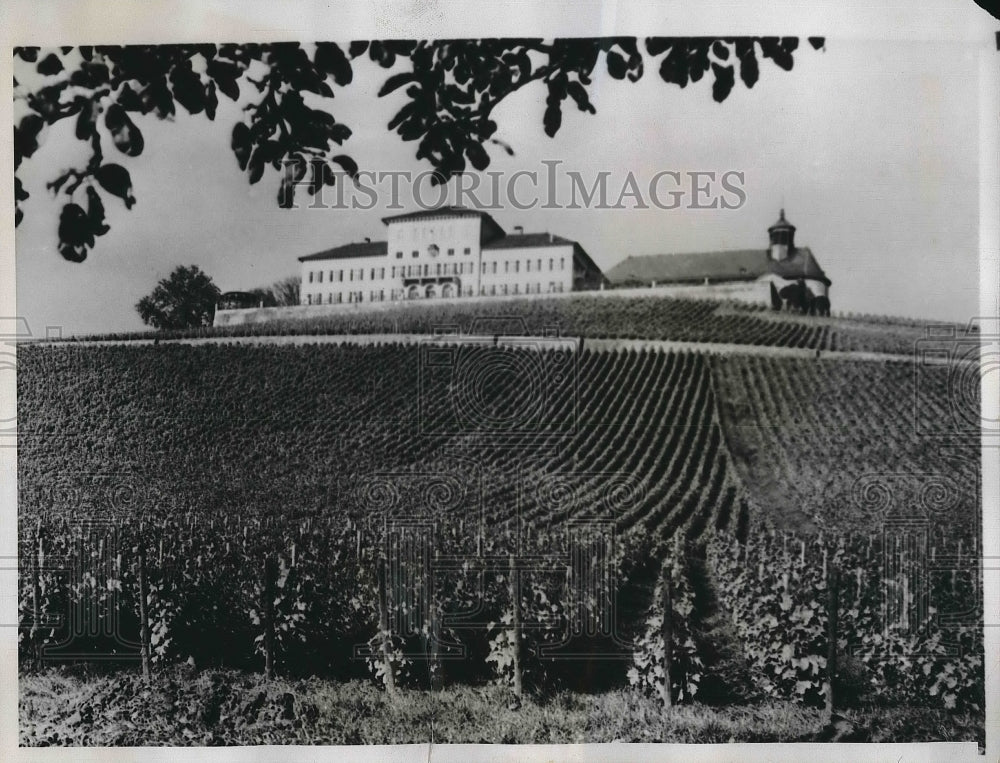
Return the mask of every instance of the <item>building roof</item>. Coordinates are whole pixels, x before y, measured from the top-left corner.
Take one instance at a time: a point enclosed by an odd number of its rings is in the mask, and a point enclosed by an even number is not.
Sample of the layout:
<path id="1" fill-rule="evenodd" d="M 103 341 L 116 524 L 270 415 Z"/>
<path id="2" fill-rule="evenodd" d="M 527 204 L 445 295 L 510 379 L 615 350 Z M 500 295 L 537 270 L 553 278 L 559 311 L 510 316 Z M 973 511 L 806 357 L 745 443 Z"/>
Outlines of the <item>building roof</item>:
<path id="1" fill-rule="evenodd" d="M 556 235 L 545 232 L 536 233 L 508 234 L 491 240 L 483 245 L 483 250 L 494 249 L 527 248 L 556 246 L 561 245 L 573 245 L 575 242 Z"/>
<path id="2" fill-rule="evenodd" d="M 387 241 L 376 241 L 374 242 L 359 242 L 346 244 L 313 254 L 304 256 L 298 258 L 300 262 L 311 261 L 344 259 L 380 256 L 388 256 Z"/>
<path id="3" fill-rule="evenodd" d="M 694 253 L 630 256 L 610 269 L 605 275 L 613 284 L 646 283 L 655 281 L 659 283 L 700 283 L 707 279 L 711 282 L 746 280 L 753 280 L 772 273 L 789 280 L 804 278 L 830 282 L 807 247 L 797 247 L 791 257 L 779 262 L 772 261 L 765 249 L 730 250 Z"/>
<path id="4" fill-rule="evenodd" d="M 769 231 L 785 228 L 794 230 L 795 226 L 786 220 L 783 207 L 780 211 L 779 219 L 773 225 L 768 228 Z"/>
<path id="5" fill-rule="evenodd" d="M 607 271 L 606 275 L 612 283 L 643 282 L 700 282 L 707 278 L 711 280 L 753 280 L 769 272 L 769 258 L 766 250 L 735 250 L 694 253 L 630 256 Z"/>
<path id="6" fill-rule="evenodd" d="M 492 219 L 488 213 L 466 207 L 450 205 L 438 207 L 433 209 L 425 209 L 382 218 L 383 223 L 387 224 L 391 222 L 408 221 L 447 216 L 454 217 L 479 216 Z"/>
<path id="7" fill-rule="evenodd" d="M 780 276 L 789 280 L 800 278 L 823 281 L 828 287 L 831 282 L 816 260 L 811 251 L 808 247 L 796 247 L 791 257 L 785 260 L 771 263 L 771 271 Z"/>

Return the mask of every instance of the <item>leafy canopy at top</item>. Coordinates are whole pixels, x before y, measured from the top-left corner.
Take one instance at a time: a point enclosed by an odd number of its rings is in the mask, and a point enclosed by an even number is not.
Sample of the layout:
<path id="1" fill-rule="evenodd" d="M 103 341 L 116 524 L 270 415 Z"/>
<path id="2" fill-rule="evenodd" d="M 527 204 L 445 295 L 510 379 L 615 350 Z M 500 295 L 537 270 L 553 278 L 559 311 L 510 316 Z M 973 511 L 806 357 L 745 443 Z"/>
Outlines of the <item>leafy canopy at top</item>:
<path id="1" fill-rule="evenodd" d="M 298 43 L 64 47 L 50 52 L 26 46 L 14 49 L 22 65 L 34 65 L 40 84 L 29 91 L 15 79 L 15 99 L 23 100 L 28 111 L 14 128 L 16 225 L 24 217 L 20 204 L 30 197 L 15 170 L 39 150 L 48 127 L 64 119 L 74 119 L 76 138 L 89 146 L 89 157 L 84 166 L 67 169 L 47 183 L 48 190 L 66 198 L 58 224 L 60 254 L 69 261 L 82 262 L 99 237 L 108 233 L 104 203 L 109 195 L 130 209 L 135 202 L 129 170 L 106 154 L 109 142 L 124 157 L 138 157 L 144 152 L 144 137 L 132 116 L 150 114 L 169 120 L 179 109 L 215 120 L 220 94 L 234 102 L 250 94 L 231 136 L 231 150 L 251 184 L 259 182 L 269 166 L 280 175 L 279 204 L 291 207 L 296 186 L 304 185 L 310 194 L 336 182 L 338 173 L 355 177 L 360 167 L 341 147 L 353 131 L 332 114 L 336 89 L 350 86 L 359 58 L 388 70 L 405 67 L 387 76 L 378 94 L 380 98 L 403 88 L 407 100 L 386 126 L 403 140 L 417 142 L 416 158 L 431 163 L 436 184 L 470 169 L 484 171 L 490 164 L 489 144 L 513 154 L 512 148 L 495 137 L 498 127 L 492 112 L 506 97 L 532 82 L 542 82 L 547 91 L 542 127 L 549 138 L 558 134 L 567 102 L 584 112 L 597 113 L 589 92 L 595 76 L 603 67 L 614 80 L 639 81 L 647 65 L 655 66 L 662 81 L 684 88 L 710 74 L 712 98 L 721 104 L 733 90 L 737 77 L 751 89 L 761 76 L 759 58 L 769 59 L 782 70 L 792 70 L 798 37 L 679 38 L 651 37 L 641 43 L 634 37 L 541 40 L 537 39 L 401 40 L 302 45 Z M 824 38 L 810 37 L 811 46 L 820 49 Z"/>

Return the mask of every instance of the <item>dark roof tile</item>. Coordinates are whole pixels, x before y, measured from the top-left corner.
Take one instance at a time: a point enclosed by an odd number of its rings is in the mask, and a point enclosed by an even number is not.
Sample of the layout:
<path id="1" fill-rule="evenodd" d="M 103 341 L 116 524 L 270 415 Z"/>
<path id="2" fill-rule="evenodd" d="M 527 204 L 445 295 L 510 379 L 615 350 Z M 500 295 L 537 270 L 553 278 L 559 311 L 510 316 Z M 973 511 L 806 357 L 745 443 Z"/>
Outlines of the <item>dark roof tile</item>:
<path id="1" fill-rule="evenodd" d="M 797 247 L 789 259 L 778 262 L 772 262 L 766 249 L 733 250 L 693 253 L 630 256 L 610 269 L 605 275 L 612 283 L 622 285 L 630 283 L 699 283 L 707 279 L 712 282 L 743 280 L 754 280 L 770 273 L 789 279 L 805 278 L 824 281 L 829 285 L 829 280 L 807 247 Z"/>
<path id="2" fill-rule="evenodd" d="M 386 256 L 388 252 L 386 241 L 377 241 L 373 242 L 360 242 L 343 245 L 309 255 L 303 256 L 298 258 L 300 262 L 357 258 L 379 256 Z"/>
<path id="3" fill-rule="evenodd" d="M 611 268 L 606 274 L 612 283 L 644 282 L 700 282 L 707 278 L 711 280 L 753 280 L 770 271 L 767 251 L 762 249 L 750 250 L 733 250 L 712 252 L 631 256 Z"/>

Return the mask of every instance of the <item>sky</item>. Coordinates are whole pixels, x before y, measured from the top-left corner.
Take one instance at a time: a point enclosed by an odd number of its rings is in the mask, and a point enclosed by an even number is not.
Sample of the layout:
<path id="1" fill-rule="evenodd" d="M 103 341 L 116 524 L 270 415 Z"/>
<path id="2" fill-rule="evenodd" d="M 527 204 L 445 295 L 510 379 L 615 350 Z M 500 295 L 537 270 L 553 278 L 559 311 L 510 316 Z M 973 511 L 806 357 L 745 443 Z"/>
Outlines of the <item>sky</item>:
<path id="1" fill-rule="evenodd" d="M 809 246 L 833 283 L 830 295 L 834 312 L 874 313 L 965 322 L 978 313 L 979 300 L 979 50 L 964 42 L 880 41 L 831 37 L 820 52 L 802 42 L 790 73 L 762 58 L 760 80 L 751 91 L 739 82 L 725 103 L 712 101 L 710 76 L 683 89 L 662 82 L 652 64 L 637 84 L 596 75 L 591 93 L 597 115 L 584 114 L 566 102 L 562 127 L 553 140 L 542 132 L 545 89 L 534 85 L 515 94 L 495 111 L 499 137 L 515 149 L 513 157 L 492 146 L 490 172 L 544 171 L 547 160 L 590 181 L 606 170 L 614 197 L 629 171 L 644 185 L 658 172 L 741 172 L 746 200 L 738 209 L 491 209 L 491 214 L 506 230 L 547 231 L 577 240 L 605 270 L 630 255 L 767 247 L 767 230 L 783 205 L 799 245 Z M 139 117 L 146 147 L 140 158 L 114 157 L 130 170 L 137 202 L 130 212 L 115 198 L 105 200 L 111 229 L 82 264 L 68 263 L 58 255 L 56 230 L 61 203 L 45 190 L 45 183 L 83 157 L 69 119 L 50 130 L 40 151 L 22 165 L 19 175 L 31 195 L 15 238 L 18 313 L 34 327 L 58 326 L 64 335 L 142 329 L 134 304 L 178 265 L 198 264 L 224 290 L 249 289 L 299 272 L 297 257 L 351 241 L 385 238 L 386 200 L 371 210 L 277 208 L 278 177 L 272 170 L 251 187 L 229 148 L 229 135 L 240 108 L 222 97 L 216 122 L 182 113 L 171 121 Z M 403 101 L 402 91 L 380 100 L 376 91 L 389 73 L 362 59 L 355 63 L 355 81 L 327 103 L 333 114 L 355 132 L 342 148 L 365 170 L 422 172 L 430 166 L 415 159 L 416 143 L 405 143 L 384 128 Z M 416 208 L 404 190 L 403 209 Z"/>

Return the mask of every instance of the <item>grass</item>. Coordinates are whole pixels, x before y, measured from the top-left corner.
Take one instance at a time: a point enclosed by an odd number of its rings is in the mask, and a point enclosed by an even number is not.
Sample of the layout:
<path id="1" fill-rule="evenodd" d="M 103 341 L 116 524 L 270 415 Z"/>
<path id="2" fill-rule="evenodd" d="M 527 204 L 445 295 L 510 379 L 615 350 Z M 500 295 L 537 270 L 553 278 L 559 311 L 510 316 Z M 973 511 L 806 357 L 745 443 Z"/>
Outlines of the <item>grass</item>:
<path id="1" fill-rule="evenodd" d="M 451 687 L 436 693 L 403 689 L 394 700 L 369 681 L 336 682 L 314 679 L 264 681 L 262 675 L 212 670 L 193 675 L 179 669 L 158 676 L 149 687 L 134 673 L 87 676 L 77 670 L 55 669 L 20 679 L 20 745 L 253 745 L 257 744 L 520 743 L 645 742 L 699 743 L 808 741 L 824 726 L 821 710 L 778 701 L 717 707 L 694 704 L 677 706 L 666 712 L 657 701 L 626 689 L 593 695 L 563 692 L 544 699 L 527 698 L 518 709 L 512 709 L 506 690 L 498 687 Z M 871 742 L 968 741 L 984 738 L 983 718 L 920 708 L 871 708 L 843 713 Z"/>

